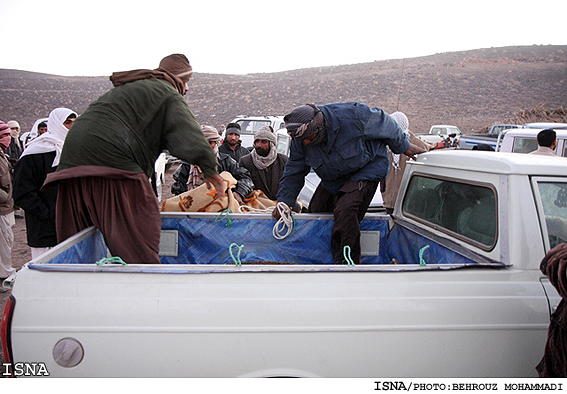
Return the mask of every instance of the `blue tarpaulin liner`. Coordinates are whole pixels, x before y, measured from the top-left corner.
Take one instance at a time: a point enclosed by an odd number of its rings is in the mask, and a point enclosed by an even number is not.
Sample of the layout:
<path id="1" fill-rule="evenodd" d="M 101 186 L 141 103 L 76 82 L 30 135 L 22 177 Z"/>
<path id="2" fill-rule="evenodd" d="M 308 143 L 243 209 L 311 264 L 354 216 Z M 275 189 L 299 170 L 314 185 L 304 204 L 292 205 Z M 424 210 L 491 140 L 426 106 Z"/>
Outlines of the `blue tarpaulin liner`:
<path id="1" fill-rule="evenodd" d="M 295 219 L 294 230 L 289 236 L 281 240 L 274 238 L 272 231 L 276 222 L 266 215 L 262 218 L 236 214 L 221 220 L 215 215 L 203 215 L 189 214 L 185 215 L 162 216 L 162 230 L 178 230 L 178 253 L 172 256 L 160 255 L 162 264 L 236 264 L 236 258 L 243 263 L 261 263 L 315 265 L 334 265 L 330 250 L 331 231 L 333 224 L 332 215 L 322 215 L 316 218 L 305 218 L 300 215 Z M 379 215 L 367 216 L 361 223 L 361 231 L 378 234 L 379 246 L 373 254 L 362 256 L 361 265 L 381 265 L 394 263 L 404 265 L 451 265 L 475 265 L 483 262 L 473 257 L 461 246 L 463 253 L 459 253 L 445 243 L 434 241 L 405 226 L 395 224 L 390 231 L 388 217 Z M 105 243 L 99 231 L 73 245 L 46 263 L 92 264 L 107 256 Z M 490 266 L 495 262 L 484 262 Z"/>
<path id="2" fill-rule="evenodd" d="M 386 252 L 390 260 L 395 259 L 401 264 L 462 264 L 464 265 L 477 264 L 477 262 L 423 236 L 409 229 L 399 225 L 395 225 L 392 229 L 386 247 Z"/>
<path id="3" fill-rule="evenodd" d="M 100 232 L 96 232 L 90 236 L 78 242 L 70 248 L 59 254 L 49 261 L 49 263 L 58 264 L 68 264 L 89 263 L 93 263 L 103 258 L 107 257 L 107 247 Z"/>
<path id="4" fill-rule="evenodd" d="M 245 263 L 264 262 L 306 264 L 334 264 L 330 250 L 331 234 L 333 219 L 296 219 L 293 232 L 283 240 L 276 239 L 272 232 L 276 221 L 272 219 L 240 219 L 237 214 L 226 220 L 218 220 L 214 218 L 188 217 L 162 218 L 162 230 L 179 230 L 179 256 L 161 256 L 162 264 L 177 264 L 181 263 L 200 264 L 217 264 L 236 263 L 230 253 L 232 243 L 242 247 L 240 254 L 240 261 Z M 388 231 L 388 221 L 382 219 L 362 220 L 361 231 L 380 231 L 380 254 L 375 256 L 363 256 L 362 264 L 384 264 L 386 255 L 384 247 Z M 232 247 L 233 256 L 237 258 L 238 248 Z"/>

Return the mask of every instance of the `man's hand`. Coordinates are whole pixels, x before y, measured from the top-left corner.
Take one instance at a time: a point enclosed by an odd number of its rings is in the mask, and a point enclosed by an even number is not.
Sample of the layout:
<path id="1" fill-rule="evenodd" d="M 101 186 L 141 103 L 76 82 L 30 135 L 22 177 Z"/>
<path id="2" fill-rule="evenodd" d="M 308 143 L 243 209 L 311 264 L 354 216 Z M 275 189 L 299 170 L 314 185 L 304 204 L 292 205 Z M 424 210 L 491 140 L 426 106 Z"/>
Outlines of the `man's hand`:
<path id="1" fill-rule="evenodd" d="M 273 210 L 272 213 L 272 218 L 276 220 L 279 220 L 281 217 L 281 215 L 278 208 L 277 207 L 277 202 L 276 205 Z"/>
<path id="2" fill-rule="evenodd" d="M 224 191 L 226 186 L 224 180 L 219 174 L 215 174 L 212 176 L 204 179 L 207 185 L 208 190 L 209 189 L 214 188 L 216 191 L 215 199 L 217 198 L 221 198 L 221 200 L 224 196 Z"/>
<path id="3" fill-rule="evenodd" d="M 403 153 L 410 158 L 415 160 L 415 155 L 426 152 L 426 150 L 418 146 L 411 143 L 410 144 L 410 145 L 406 151 Z"/>

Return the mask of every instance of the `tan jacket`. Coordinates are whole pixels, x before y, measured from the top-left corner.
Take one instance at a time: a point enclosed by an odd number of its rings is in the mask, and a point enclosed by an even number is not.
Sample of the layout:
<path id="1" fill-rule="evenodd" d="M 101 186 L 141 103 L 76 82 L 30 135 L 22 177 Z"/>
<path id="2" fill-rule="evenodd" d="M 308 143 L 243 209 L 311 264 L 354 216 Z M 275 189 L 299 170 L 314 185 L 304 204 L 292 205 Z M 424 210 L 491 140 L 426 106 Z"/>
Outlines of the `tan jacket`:
<path id="1" fill-rule="evenodd" d="M 12 196 L 12 190 L 11 169 L 10 165 L 4 153 L 0 151 L 0 215 L 4 215 L 8 214 L 13 211 L 14 203 Z"/>
<path id="2" fill-rule="evenodd" d="M 528 154 L 535 155 L 552 156 L 557 157 L 557 156 L 552 149 L 548 147 L 541 146 L 536 150 L 531 152 Z"/>

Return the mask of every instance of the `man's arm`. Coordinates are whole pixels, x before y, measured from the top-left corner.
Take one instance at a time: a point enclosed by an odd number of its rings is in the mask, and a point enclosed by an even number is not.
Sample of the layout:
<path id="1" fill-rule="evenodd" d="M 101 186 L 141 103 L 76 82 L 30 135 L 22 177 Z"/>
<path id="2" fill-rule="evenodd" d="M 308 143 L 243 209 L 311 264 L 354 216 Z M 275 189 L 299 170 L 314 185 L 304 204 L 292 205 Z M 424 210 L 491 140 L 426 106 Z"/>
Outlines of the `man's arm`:
<path id="1" fill-rule="evenodd" d="M 217 161 L 214 153 L 211 149 L 198 123 L 185 100 L 179 94 L 168 101 L 164 117 L 163 134 L 165 141 L 165 147 L 174 156 L 188 163 L 199 166 L 205 177 L 209 177 L 216 172 Z"/>
<path id="2" fill-rule="evenodd" d="M 419 146 L 410 143 L 408 149 L 403 153 L 410 158 L 415 160 L 415 155 L 427 152 L 427 150 Z"/>
<path id="3" fill-rule="evenodd" d="M 227 155 L 225 159 L 222 161 L 221 165 L 224 164 L 226 168 L 220 169 L 221 173 L 223 170 L 230 172 L 237 181 L 237 183 L 234 191 L 240 196 L 242 200 L 248 196 L 253 192 L 254 186 L 253 182 L 251 178 L 250 173 L 246 168 L 241 166 L 231 157 Z M 243 203 L 240 200 L 239 203 Z M 235 198 L 239 198 L 235 196 Z"/>

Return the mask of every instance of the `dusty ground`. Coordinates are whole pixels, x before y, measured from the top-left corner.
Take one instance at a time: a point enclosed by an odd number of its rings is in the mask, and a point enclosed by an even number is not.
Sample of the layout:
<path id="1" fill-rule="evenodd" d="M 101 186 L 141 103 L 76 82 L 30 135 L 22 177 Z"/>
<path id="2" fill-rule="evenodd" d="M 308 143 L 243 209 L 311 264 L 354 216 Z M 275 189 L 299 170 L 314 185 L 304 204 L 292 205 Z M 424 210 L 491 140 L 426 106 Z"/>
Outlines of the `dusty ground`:
<path id="1" fill-rule="evenodd" d="M 12 266 L 18 270 L 27 262 L 31 259 L 30 249 L 27 244 L 26 234 L 25 219 L 16 217 L 16 224 L 13 228 L 14 236 L 14 243 L 12 253 Z M 163 190 L 163 200 L 172 196 L 170 191 L 173 180 L 173 173 L 177 167 L 177 165 L 172 166 L 166 172 L 165 186 Z M 0 289 L 0 313 L 3 312 L 6 302 L 11 292 L 9 289 L 4 292 Z M 5 368 L 1 365 L 4 361 L 2 350 L 0 345 L 0 376 L 1 378 Z"/>

